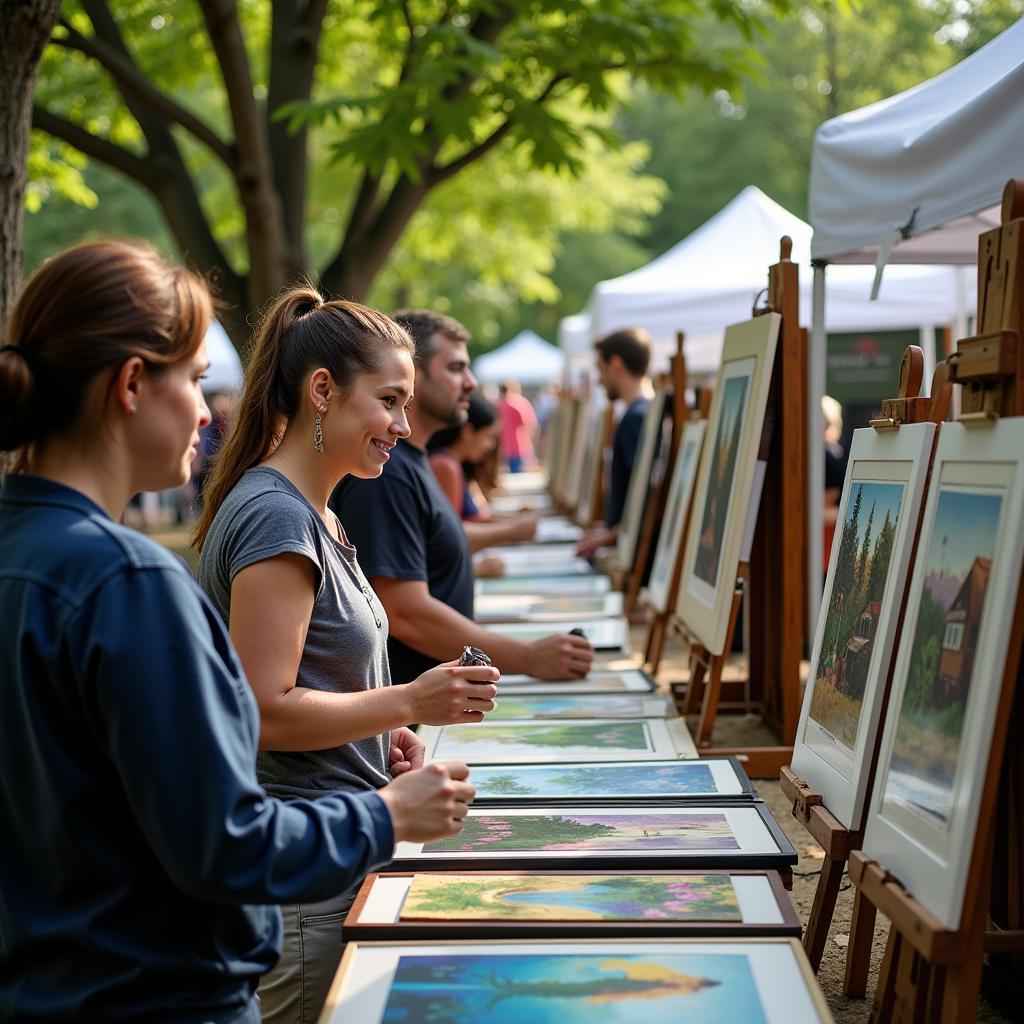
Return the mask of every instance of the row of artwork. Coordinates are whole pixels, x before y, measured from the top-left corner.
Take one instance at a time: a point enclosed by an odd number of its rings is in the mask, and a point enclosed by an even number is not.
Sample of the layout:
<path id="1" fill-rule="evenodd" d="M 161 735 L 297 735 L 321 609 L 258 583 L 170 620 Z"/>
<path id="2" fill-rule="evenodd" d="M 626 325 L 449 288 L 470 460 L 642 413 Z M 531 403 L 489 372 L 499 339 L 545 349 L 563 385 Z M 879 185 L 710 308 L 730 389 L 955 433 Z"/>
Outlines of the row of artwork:
<path id="1" fill-rule="evenodd" d="M 864 852 L 886 866 L 948 929 L 959 927 L 966 879 L 1020 577 L 1024 538 L 1024 421 L 1011 419 L 984 426 L 942 423 L 933 457 L 934 424 L 905 425 L 896 432 L 857 431 L 852 446 L 793 760 L 793 769 L 823 796 L 831 812 L 851 831 L 866 825 Z M 873 788 L 868 787 L 879 728 L 882 732 Z M 883 720 L 882 707 L 891 676 L 887 709 Z"/>

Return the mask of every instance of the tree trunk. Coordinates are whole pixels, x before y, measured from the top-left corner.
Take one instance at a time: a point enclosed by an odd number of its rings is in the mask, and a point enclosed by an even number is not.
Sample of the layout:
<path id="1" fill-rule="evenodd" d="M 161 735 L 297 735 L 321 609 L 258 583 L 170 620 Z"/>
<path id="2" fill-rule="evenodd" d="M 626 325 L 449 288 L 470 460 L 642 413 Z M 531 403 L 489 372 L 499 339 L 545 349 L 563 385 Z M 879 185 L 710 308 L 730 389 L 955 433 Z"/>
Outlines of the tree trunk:
<path id="1" fill-rule="evenodd" d="M 33 94 L 41 56 L 59 15 L 60 0 L 0 0 L 0 326 L 4 323 L 19 286 L 23 259 L 22 240 L 23 215 Z"/>

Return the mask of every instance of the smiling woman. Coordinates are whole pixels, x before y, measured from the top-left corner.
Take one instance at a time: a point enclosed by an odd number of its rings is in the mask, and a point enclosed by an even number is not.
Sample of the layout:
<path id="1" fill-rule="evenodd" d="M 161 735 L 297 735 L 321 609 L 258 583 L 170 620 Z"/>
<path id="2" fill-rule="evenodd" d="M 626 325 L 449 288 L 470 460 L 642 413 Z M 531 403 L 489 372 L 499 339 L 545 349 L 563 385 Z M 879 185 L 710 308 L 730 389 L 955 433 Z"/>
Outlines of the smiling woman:
<path id="1" fill-rule="evenodd" d="M 387 613 L 366 579 L 341 524 L 326 502 L 341 478 L 377 479 L 394 446 L 410 434 L 406 414 L 414 385 L 413 344 L 405 330 L 385 315 L 356 303 L 324 300 L 309 286 L 287 291 L 271 306 L 253 347 L 235 428 L 215 466 L 194 540 L 201 549 L 199 581 L 225 620 L 260 708 L 259 778 L 269 792 L 289 801 L 328 793 L 374 790 L 423 762 L 423 748 L 407 724 L 477 721 L 491 708 L 497 671 L 487 667 L 438 666 L 408 685 L 392 689 L 387 653 Z M 351 895 L 285 909 L 284 957 L 259 988 L 263 1021 L 315 1021 L 341 954 L 341 923 Z"/>

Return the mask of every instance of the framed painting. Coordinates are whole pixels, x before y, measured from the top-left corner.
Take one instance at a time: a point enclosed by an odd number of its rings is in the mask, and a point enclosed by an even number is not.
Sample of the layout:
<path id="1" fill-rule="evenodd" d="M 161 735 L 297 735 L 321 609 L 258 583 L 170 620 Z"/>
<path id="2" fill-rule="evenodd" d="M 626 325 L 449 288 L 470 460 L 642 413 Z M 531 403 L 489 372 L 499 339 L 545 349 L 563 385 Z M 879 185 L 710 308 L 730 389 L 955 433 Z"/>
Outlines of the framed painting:
<path id="1" fill-rule="evenodd" d="M 580 575 L 562 575 L 542 573 L 523 576 L 479 579 L 475 581 L 475 597 L 518 596 L 526 595 L 532 598 L 595 596 L 608 594 L 612 591 L 610 578 L 602 574 Z"/>
<path id="2" fill-rule="evenodd" d="M 639 806 L 629 803 L 596 806 L 577 803 L 525 808 L 471 806 L 460 834 L 431 843 L 397 843 L 392 866 L 396 869 L 459 869 L 484 867 L 521 870 L 528 864 L 549 868 L 639 868 L 662 867 L 708 869 L 714 867 L 790 869 L 797 859 L 795 851 L 763 803 L 736 803 L 706 805 L 656 804 Z"/>
<path id="3" fill-rule="evenodd" d="M 943 424 L 937 446 L 896 662 L 863 850 L 884 865 L 946 928 L 958 929 L 982 797 L 998 783 L 999 765 L 990 764 L 1000 705 L 1005 707 L 997 728 L 1005 731 L 1009 707 L 1004 689 L 1005 659 L 1020 585 L 1024 536 L 1024 420 L 1016 418 L 970 429 L 959 423 Z"/>
<path id="4" fill-rule="evenodd" d="M 586 448 L 577 503 L 574 510 L 576 521 L 588 526 L 593 518 L 592 513 L 594 492 L 597 482 L 600 467 L 604 457 L 604 443 L 606 418 L 604 414 L 606 406 L 601 408 L 601 414 L 592 420 L 589 433 L 585 439 Z"/>
<path id="5" fill-rule="evenodd" d="M 559 503 L 564 504 L 566 500 L 566 485 L 570 471 L 571 457 L 574 448 L 576 433 L 581 418 L 585 411 L 585 406 L 579 398 L 567 396 L 562 399 L 562 406 L 565 410 L 556 446 L 553 452 L 550 470 L 550 481 L 551 493 Z M 507 511 L 517 511 L 518 507 Z"/>
<path id="6" fill-rule="evenodd" d="M 727 328 L 694 492 L 692 525 L 687 534 L 676 612 L 688 629 L 712 654 L 722 654 L 746 524 L 755 487 L 755 472 L 781 317 L 773 312 Z"/>
<path id="7" fill-rule="evenodd" d="M 661 760 L 698 757 L 684 719 L 577 719 L 546 722 L 484 722 L 439 726 L 421 726 L 417 735 L 426 744 L 426 760 L 461 760 L 471 764 L 523 764 L 536 763 L 555 764 L 585 760 L 600 761 Z"/>
<path id="8" fill-rule="evenodd" d="M 544 574 L 552 575 L 595 574 L 596 570 L 585 559 L 575 556 L 575 544 L 523 544 L 519 545 L 499 546 L 485 549 L 483 554 L 500 558 L 504 563 L 504 576 L 509 577 L 526 577 Z"/>
<path id="9" fill-rule="evenodd" d="M 514 494 L 520 496 L 526 496 L 544 493 L 548 484 L 547 475 L 542 471 L 536 470 L 504 474 L 501 481 L 502 489 L 508 494 Z"/>
<path id="10" fill-rule="evenodd" d="M 583 762 L 560 765 L 473 765 L 472 782 L 476 789 L 475 805 L 500 804 L 507 806 L 530 803 L 575 801 L 579 802 L 699 800 L 757 799 L 756 791 L 737 760 L 731 758 L 618 762 Z"/>
<path id="11" fill-rule="evenodd" d="M 557 622 L 526 622 L 496 623 L 489 626 L 489 630 L 502 636 L 512 637 L 528 643 L 556 633 L 566 633 L 579 628 L 595 650 L 629 653 L 631 649 L 628 621 L 624 616 L 613 618 L 564 618 Z"/>
<path id="12" fill-rule="evenodd" d="M 496 494 L 488 499 L 491 510 L 497 515 L 514 515 L 524 509 L 528 509 L 543 515 L 552 513 L 554 509 L 554 503 L 552 497 L 547 494 L 534 494 L 522 496 L 511 494 Z"/>
<path id="13" fill-rule="evenodd" d="M 369 874 L 363 882 L 342 928 L 348 940 L 478 939 L 567 937 L 626 937 L 744 935 L 801 935 L 801 925 L 777 871 L 625 872 L 466 872 L 422 872 Z"/>
<path id="14" fill-rule="evenodd" d="M 548 695 L 577 695 L 595 693 L 649 693 L 655 691 L 657 687 L 652 677 L 640 669 L 630 669 L 621 671 L 603 670 L 591 671 L 585 678 L 560 682 L 550 682 L 523 675 L 503 675 L 499 684 L 501 696 L 518 696 L 527 694 Z"/>
<path id="15" fill-rule="evenodd" d="M 792 760 L 792 769 L 822 795 L 827 809 L 849 830 L 861 829 L 868 782 L 902 602 L 935 431 L 934 423 L 903 425 L 898 431 L 877 432 L 869 428 L 854 432 L 812 655 Z"/>
<path id="16" fill-rule="evenodd" d="M 657 612 L 664 614 L 669 611 L 670 597 L 669 591 L 685 527 L 688 520 L 696 472 L 706 427 L 706 420 L 697 420 L 686 424 L 683 429 L 669 490 L 666 506 L 647 589 L 647 601 Z"/>
<path id="17" fill-rule="evenodd" d="M 481 623 L 509 621 L 556 621 L 578 617 L 599 618 L 622 616 L 624 605 L 623 593 L 619 592 L 610 592 L 602 595 L 547 597 L 536 593 L 511 594 L 505 595 L 493 594 L 476 597 L 474 604 L 474 620 Z"/>
<path id="18" fill-rule="evenodd" d="M 602 420 L 605 401 L 602 392 L 593 394 L 582 405 L 577 421 L 571 448 L 568 454 L 568 466 L 562 498 L 563 505 L 574 511 L 578 506 L 583 485 L 583 478 L 586 466 L 586 457 L 590 441 Z"/>
<path id="19" fill-rule="evenodd" d="M 537 721 L 570 719 L 631 718 L 669 718 L 677 715 L 674 703 L 667 696 L 642 694 L 520 695 L 510 694 L 501 696 L 493 710 L 487 713 L 487 721 L 506 721 L 510 720 Z"/>
<path id="20" fill-rule="evenodd" d="M 349 943 L 327 999 L 320 1024 L 407 1024 L 416 1020 L 435 1024 L 628 1024 L 719 1024 L 723 1021 L 741 1021 L 745 1024 L 818 1024 L 832 1019 L 798 940 L 782 937 L 734 939 L 507 940 L 482 947 L 473 941 Z"/>
<path id="21" fill-rule="evenodd" d="M 537 528 L 534 538 L 534 542 L 547 544 L 556 543 L 576 543 L 583 535 L 583 528 L 562 516 L 548 516 L 540 519 L 537 524 Z"/>
<path id="22" fill-rule="evenodd" d="M 631 472 L 616 545 L 615 564 L 621 571 L 629 570 L 633 565 L 638 538 L 642 527 L 645 500 L 650 486 L 652 469 L 664 432 L 665 405 L 666 391 L 660 388 L 650 400 L 646 410 L 637 453 Z"/>

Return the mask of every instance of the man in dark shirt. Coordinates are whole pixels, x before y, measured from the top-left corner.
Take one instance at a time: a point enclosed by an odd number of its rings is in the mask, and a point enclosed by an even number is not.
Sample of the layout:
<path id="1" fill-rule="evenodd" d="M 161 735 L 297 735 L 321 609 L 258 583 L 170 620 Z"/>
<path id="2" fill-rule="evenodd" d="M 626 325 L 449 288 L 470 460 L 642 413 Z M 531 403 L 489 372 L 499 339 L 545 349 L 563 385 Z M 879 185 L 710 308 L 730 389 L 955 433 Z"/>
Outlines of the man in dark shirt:
<path id="1" fill-rule="evenodd" d="M 379 480 L 361 480 L 349 476 L 338 485 L 329 502 L 357 549 L 360 563 L 387 611 L 391 627 L 388 643 L 392 681 L 406 683 L 436 664 L 457 658 L 464 644 L 483 648 L 503 673 L 525 673 L 545 679 L 564 679 L 586 675 L 592 660 L 592 648 L 584 638 L 559 634 L 528 643 L 492 633 L 472 621 L 474 581 L 470 551 L 463 526 L 430 468 L 425 447 L 435 431 L 465 422 L 469 396 L 477 384 L 469 369 L 466 329 L 453 318 L 425 310 L 398 312 L 396 319 L 410 332 L 416 344 L 415 400 L 407 412 L 411 435 L 394 448 Z"/>
<path id="2" fill-rule="evenodd" d="M 612 457 L 609 486 L 605 501 L 604 522 L 591 529 L 578 544 L 576 553 L 584 557 L 590 556 L 600 548 L 615 545 L 623 513 L 630 477 L 635 460 L 647 406 L 653 391 L 648 373 L 651 355 L 651 339 L 645 330 L 636 327 L 619 330 L 605 336 L 595 344 L 600 379 L 611 402 L 622 401 L 626 408 L 616 427 L 612 445 Z"/>

